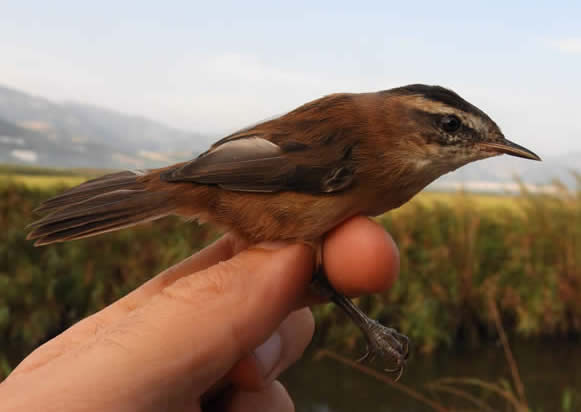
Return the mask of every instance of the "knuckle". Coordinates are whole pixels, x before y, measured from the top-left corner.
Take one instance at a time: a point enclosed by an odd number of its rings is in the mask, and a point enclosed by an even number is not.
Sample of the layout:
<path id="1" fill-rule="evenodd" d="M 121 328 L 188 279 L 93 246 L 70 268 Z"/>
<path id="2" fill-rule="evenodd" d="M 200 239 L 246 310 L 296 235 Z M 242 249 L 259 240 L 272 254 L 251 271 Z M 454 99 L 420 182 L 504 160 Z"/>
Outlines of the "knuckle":
<path id="1" fill-rule="evenodd" d="M 89 333 L 95 336 L 97 335 L 108 326 L 108 322 L 103 317 L 96 315 L 98 316 L 91 317 L 87 319 L 87 324 L 83 325 Z"/>
<path id="2" fill-rule="evenodd" d="M 218 263 L 209 269 L 180 279 L 171 285 L 161 290 L 162 295 L 171 300 L 181 302 L 190 305 L 198 305 L 203 302 L 225 295 L 243 284 L 240 281 L 244 276 L 247 269 L 234 259 Z"/>
<path id="3" fill-rule="evenodd" d="M 130 328 L 119 326 L 107 330 L 95 338 L 93 344 L 103 347 L 113 348 L 113 349 L 124 353 L 131 352 L 131 346 L 135 344 L 135 342 L 141 342 L 142 340 L 138 333 L 139 328 Z"/>
<path id="4" fill-rule="evenodd" d="M 236 278 L 240 273 L 243 268 L 235 262 L 230 260 L 218 263 L 204 274 L 204 276 L 200 278 L 200 287 L 209 294 L 220 295 L 231 289 L 236 281 Z"/>

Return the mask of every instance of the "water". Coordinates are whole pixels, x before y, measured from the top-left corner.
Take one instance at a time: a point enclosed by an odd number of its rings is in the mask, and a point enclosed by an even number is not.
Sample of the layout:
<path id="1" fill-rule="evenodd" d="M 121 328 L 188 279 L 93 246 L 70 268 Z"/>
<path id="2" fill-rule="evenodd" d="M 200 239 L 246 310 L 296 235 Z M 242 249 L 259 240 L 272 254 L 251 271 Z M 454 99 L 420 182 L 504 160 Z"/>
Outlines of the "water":
<path id="1" fill-rule="evenodd" d="M 332 359 L 314 360 L 312 354 L 308 354 L 300 362 L 288 371 L 281 379 L 294 400 L 298 412 L 351 412 L 355 411 L 400 412 L 431 411 L 430 407 L 413 399 L 390 386 Z M 525 388 L 526 396 L 533 411 L 562 411 L 564 399 L 569 395 L 573 403 L 569 411 L 581 411 L 581 344 L 570 340 L 543 342 L 514 342 L 512 348 Z M 417 356 L 409 361 L 407 370 L 399 382 L 426 395 L 430 394 L 425 387 L 426 383 L 446 376 L 463 377 L 475 377 L 495 384 L 503 377 L 510 381 L 510 372 L 501 346 L 491 345 L 485 347 L 452 352 L 441 352 L 431 356 Z M 440 399 L 444 405 L 466 408 L 470 404 L 452 400 L 444 395 Z M 499 398 L 490 397 L 485 400 L 493 406 L 492 410 L 500 410 Z M 477 398 L 483 398 L 476 390 Z"/>

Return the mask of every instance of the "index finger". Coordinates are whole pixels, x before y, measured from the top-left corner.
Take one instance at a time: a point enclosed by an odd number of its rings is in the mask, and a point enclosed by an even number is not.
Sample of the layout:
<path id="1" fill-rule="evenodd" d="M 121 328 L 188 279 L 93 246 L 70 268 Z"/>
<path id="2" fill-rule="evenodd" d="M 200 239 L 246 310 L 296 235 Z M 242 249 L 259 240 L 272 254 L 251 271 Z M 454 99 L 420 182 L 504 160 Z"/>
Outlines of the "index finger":
<path id="1" fill-rule="evenodd" d="M 112 309 L 118 305 L 122 307 L 127 311 L 132 310 L 140 305 L 169 285 L 181 278 L 188 275 L 208 268 L 218 263 L 229 259 L 248 247 L 248 243 L 244 241 L 229 232 L 212 244 L 173 266 L 165 270 L 136 289 L 104 310 L 105 311 Z"/>
<path id="2" fill-rule="evenodd" d="M 61 334 L 55 339 L 50 340 L 38 348 L 31 354 L 13 371 L 12 376 L 39 367 L 64 353 L 94 335 L 101 329 L 149 301 L 155 295 L 167 286 L 188 275 L 208 268 L 219 262 L 229 259 L 247 247 L 246 243 L 232 234 L 226 234 L 211 245 L 201 250 L 188 258 L 164 271 L 124 297 L 98 312 L 80 321 Z"/>

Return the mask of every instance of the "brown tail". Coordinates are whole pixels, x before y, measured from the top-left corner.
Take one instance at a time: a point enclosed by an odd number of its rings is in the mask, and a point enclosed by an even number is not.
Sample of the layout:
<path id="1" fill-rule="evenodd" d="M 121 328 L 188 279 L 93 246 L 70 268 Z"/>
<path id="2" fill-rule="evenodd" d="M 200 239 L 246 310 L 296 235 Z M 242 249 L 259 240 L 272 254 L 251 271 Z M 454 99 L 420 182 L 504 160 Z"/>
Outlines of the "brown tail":
<path id="1" fill-rule="evenodd" d="M 36 246 L 88 237 L 132 226 L 140 223 L 157 219 L 171 214 L 174 209 L 167 194 L 161 191 L 153 192 L 145 187 L 143 172 L 125 171 L 104 176 L 84 183 L 44 202 L 36 211 L 40 213 L 47 213 L 44 217 L 26 227 L 32 230 L 26 238 L 35 240 Z"/>

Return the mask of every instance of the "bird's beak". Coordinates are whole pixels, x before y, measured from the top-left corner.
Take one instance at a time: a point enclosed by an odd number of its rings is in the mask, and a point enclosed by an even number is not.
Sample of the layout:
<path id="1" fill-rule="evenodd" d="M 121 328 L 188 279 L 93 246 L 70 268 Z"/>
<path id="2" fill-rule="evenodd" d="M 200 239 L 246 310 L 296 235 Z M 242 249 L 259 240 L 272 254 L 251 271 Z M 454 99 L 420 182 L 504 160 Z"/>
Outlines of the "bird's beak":
<path id="1" fill-rule="evenodd" d="M 514 156 L 532 160 L 541 161 L 541 158 L 533 152 L 521 146 L 506 139 L 496 142 L 480 142 L 479 144 L 480 146 L 498 153 L 502 153 Z"/>

